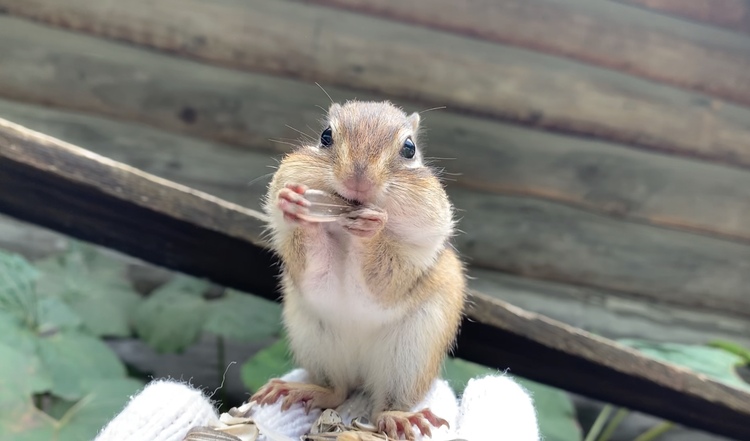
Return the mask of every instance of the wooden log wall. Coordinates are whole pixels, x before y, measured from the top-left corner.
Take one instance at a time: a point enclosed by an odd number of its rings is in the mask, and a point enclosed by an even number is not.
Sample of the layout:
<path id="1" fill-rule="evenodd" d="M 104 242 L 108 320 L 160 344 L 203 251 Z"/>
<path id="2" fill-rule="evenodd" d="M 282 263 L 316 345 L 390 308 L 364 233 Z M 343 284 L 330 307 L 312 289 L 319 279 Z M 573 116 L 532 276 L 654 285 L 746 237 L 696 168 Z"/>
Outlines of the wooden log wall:
<path id="1" fill-rule="evenodd" d="M 171 0 L 106 6 L 79 0 L 0 1 L 7 15 L 0 18 L 0 98 L 0 115 L 150 171 L 256 209 L 273 161 L 300 135 L 286 125 L 314 133 L 328 98 L 308 80 L 319 80 L 335 99 L 388 97 L 412 111 L 443 104 L 450 109 L 425 113 L 429 155 L 450 159 L 441 163 L 452 175 L 448 190 L 463 213 L 458 245 L 485 291 L 608 336 L 651 336 L 678 341 L 702 341 L 713 337 L 750 341 L 750 202 L 750 144 L 750 108 L 696 91 L 706 89 L 663 77 L 694 72 L 708 60 L 696 47 L 724 47 L 733 55 L 713 65 L 730 73 L 712 79 L 743 78 L 748 52 L 728 50 L 748 47 L 749 37 L 685 22 L 694 32 L 689 40 L 669 18 L 630 6 L 605 1 L 610 9 L 577 1 L 463 2 L 463 14 L 440 14 L 448 20 L 477 24 L 469 39 L 464 25 L 428 21 L 424 3 L 390 1 L 329 3 L 336 9 L 297 2 L 191 0 L 178 8 Z M 547 23 L 568 20 L 579 24 L 580 38 L 534 34 L 544 42 L 572 45 L 566 51 L 491 35 L 490 11 L 500 16 Z M 674 39 L 652 38 L 639 60 L 655 64 L 653 75 L 640 68 L 624 73 L 606 69 L 630 63 L 628 53 L 602 49 L 600 58 L 588 44 L 602 20 L 620 31 L 617 44 L 634 44 L 647 31 Z M 685 64 L 667 65 L 658 54 L 672 50 Z M 736 82 L 732 95 L 740 95 L 744 83 Z M 139 46 L 119 44 L 96 37 L 106 37 Z"/>
<path id="2" fill-rule="evenodd" d="M 86 0 L 0 0 L 0 4 L 9 14 L 145 46 L 233 68 L 285 76 L 385 94 L 580 135 L 604 137 L 652 149 L 675 152 L 735 165 L 750 166 L 750 109 L 731 103 L 750 103 L 750 50 L 748 37 L 688 23 L 678 23 L 619 3 L 582 0 L 444 1 L 438 6 L 431 2 L 376 1 L 356 10 L 371 12 L 380 3 L 382 15 L 395 16 L 406 23 L 292 1 L 260 0 L 176 0 L 93 3 Z M 462 31 L 469 23 L 479 29 L 506 30 L 511 36 L 471 39 L 442 30 Z M 434 14 L 444 17 L 467 16 L 461 25 L 441 26 Z M 414 15 L 433 17 L 416 26 L 407 20 Z M 658 80 L 684 89 L 662 87 L 649 80 Z M 415 11 L 408 16 L 399 11 L 407 6 Z M 726 101 L 693 92 L 707 92 Z M 521 50 L 517 47 L 540 50 L 545 53 Z M 572 59 L 545 55 L 564 55 Z"/>
<path id="3" fill-rule="evenodd" d="M 0 0 L 0 115 L 154 173 L 255 209 L 263 191 L 268 167 L 300 135 L 286 125 L 314 134 L 328 99 L 312 82 L 318 80 L 335 99 L 391 99 L 411 111 L 446 105 L 449 109 L 424 113 L 429 156 L 455 159 L 440 162 L 450 174 L 449 190 L 462 214 L 458 245 L 471 266 L 475 286 L 494 296 L 611 337 L 634 336 L 694 342 L 723 337 L 750 344 L 750 37 L 725 19 L 698 14 L 698 0 L 685 1 L 682 7 L 665 0 L 476 0 L 424 2 L 337 0 L 172 0 L 99 3 L 85 0 Z M 745 3 L 728 0 L 705 0 L 713 6 Z"/>
<path id="4" fill-rule="evenodd" d="M 638 6 L 678 17 L 727 29 L 750 34 L 750 3 L 746 0 L 616 0 L 624 3 Z"/>

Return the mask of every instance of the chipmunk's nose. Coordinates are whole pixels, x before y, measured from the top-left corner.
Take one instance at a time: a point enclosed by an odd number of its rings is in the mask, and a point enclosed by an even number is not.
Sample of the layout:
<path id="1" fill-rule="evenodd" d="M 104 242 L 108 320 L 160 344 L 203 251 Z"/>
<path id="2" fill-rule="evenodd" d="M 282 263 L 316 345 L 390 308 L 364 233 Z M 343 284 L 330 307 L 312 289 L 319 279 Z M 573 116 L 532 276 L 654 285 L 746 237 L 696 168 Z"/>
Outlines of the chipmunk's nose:
<path id="1" fill-rule="evenodd" d="M 345 179 L 343 183 L 347 190 L 354 193 L 362 194 L 366 194 L 370 193 L 374 186 L 373 182 L 369 179 L 365 177 L 360 175 L 361 176 L 353 176 Z"/>
<path id="2" fill-rule="evenodd" d="M 344 197 L 362 202 L 366 202 L 372 195 L 375 185 L 372 179 L 368 177 L 364 167 L 355 167 L 354 172 L 342 182 L 345 190 Z"/>

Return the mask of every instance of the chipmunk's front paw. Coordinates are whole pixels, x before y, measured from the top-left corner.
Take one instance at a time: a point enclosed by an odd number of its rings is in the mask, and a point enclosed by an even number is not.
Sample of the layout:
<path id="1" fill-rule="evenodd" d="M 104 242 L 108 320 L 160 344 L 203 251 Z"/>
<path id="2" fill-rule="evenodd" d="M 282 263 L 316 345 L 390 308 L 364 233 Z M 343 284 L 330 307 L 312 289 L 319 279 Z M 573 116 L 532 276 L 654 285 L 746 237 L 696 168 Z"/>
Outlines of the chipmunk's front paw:
<path id="1" fill-rule="evenodd" d="M 373 207 L 365 207 L 353 211 L 342 217 L 340 220 L 341 225 L 350 233 L 358 237 L 369 238 L 373 237 L 383 229 L 387 220 L 387 212 Z"/>
<path id="2" fill-rule="evenodd" d="M 307 213 L 310 202 L 303 196 L 307 190 L 307 186 L 299 184 L 288 184 L 279 191 L 277 198 L 277 205 L 284 215 L 284 220 L 297 225 L 310 225 L 311 223 L 299 217 Z"/>

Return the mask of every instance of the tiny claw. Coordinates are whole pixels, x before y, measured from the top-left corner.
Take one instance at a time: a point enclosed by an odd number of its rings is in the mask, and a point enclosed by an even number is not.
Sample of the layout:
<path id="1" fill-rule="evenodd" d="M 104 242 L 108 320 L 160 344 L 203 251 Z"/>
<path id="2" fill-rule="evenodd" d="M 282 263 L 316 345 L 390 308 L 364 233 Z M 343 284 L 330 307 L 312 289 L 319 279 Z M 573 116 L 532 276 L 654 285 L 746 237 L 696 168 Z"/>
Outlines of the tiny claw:
<path id="1" fill-rule="evenodd" d="M 396 439 L 398 438 L 398 430 L 396 422 L 392 418 L 387 418 L 380 421 L 379 427 L 379 431 L 386 434 L 389 438 Z"/>
<path id="2" fill-rule="evenodd" d="M 432 436 L 431 429 L 428 422 L 427 421 L 423 419 L 419 419 L 415 424 L 423 435 L 430 437 Z M 411 431 L 411 428 L 408 429 Z"/>
<path id="3" fill-rule="evenodd" d="M 420 412 L 427 421 L 435 427 L 438 428 L 442 426 L 447 426 L 445 427 L 450 428 L 448 421 L 442 418 L 436 416 L 429 408 L 424 408 Z"/>
<path id="4" fill-rule="evenodd" d="M 401 426 L 401 428 L 405 438 L 408 440 L 414 440 L 415 436 L 413 430 L 409 421 L 406 422 L 406 423 Z"/>

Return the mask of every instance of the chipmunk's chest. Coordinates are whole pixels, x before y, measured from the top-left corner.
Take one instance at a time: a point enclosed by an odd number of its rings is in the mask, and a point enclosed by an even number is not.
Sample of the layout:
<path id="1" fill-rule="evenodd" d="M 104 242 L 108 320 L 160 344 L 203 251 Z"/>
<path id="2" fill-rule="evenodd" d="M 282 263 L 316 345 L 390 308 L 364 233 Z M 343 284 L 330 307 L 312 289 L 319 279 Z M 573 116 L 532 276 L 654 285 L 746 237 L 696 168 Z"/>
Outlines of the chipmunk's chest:
<path id="1" fill-rule="evenodd" d="M 300 292 L 308 304 L 321 319 L 333 323 L 367 327 L 386 324 L 397 317 L 398 311 L 384 307 L 378 298 L 382 293 L 372 292 L 368 286 L 366 270 L 362 253 L 342 236 L 330 235 L 324 239 L 311 244 L 307 249 L 305 267 L 299 285 Z"/>

